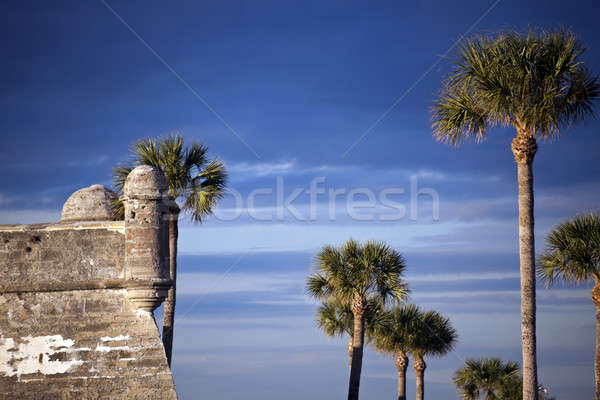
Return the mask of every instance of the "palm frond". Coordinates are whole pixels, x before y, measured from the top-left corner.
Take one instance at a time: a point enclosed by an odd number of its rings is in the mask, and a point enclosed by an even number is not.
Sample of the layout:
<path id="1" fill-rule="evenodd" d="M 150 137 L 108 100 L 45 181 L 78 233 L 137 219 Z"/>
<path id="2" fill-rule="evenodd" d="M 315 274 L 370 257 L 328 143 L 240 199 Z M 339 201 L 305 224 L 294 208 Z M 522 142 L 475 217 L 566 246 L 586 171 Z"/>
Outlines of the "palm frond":
<path id="1" fill-rule="evenodd" d="M 129 165 L 121 165 L 113 168 L 113 177 L 112 181 L 115 188 L 118 193 L 122 193 L 125 183 L 126 179 L 129 174 L 133 169 L 133 167 Z"/>
<path id="2" fill-rule="evenodd" d="M 546 248 L 537 261 L 538 275 L 546 281 L 547 285 L 551 285 L 557 280 L 579 284 L 593 279 L 600 282 L 600 215 L 589 213 L 577 216 L 556 226 L 548 235 L 546 239 Z"/>
<path id="3" fill-rule="evenodd" d="M 487 129 L 487 116 L 485 111 L 478 103 L 477 99 L 465 89 L 461 88 L 447 88 L 439 97 L 434 104 L 433 109 L 432 124 L 434 137 L 439 141 L 448 143 L 452 145 L 457 145 L 461 144 L 470 137 L 474 137 L 477 142 L 485 140 Z"/>
<path id="4" fill-rule="evenodd" d="M 321 329 L 330 337 L 346 335 L 353 336 L 353 315 L 349 305 L 334 298 L 333 300 L 325 301 L 319 308 L 317 312 L 317 326 Z"/>
<path id="5" fill-rule="evenodd" d="M 125 216 L 125 207 L 123 201 L 122 201 L 117 197 L 116 196 L 113 200 L 111 207 L 112 209 L 112 216 L 113 220 L 124 220 Z"/>
<path id="6" fill-rule="evenodd" d="M 122 194 L 126 179 L 133 167 L 129 165 L 121 165 L 113 168 L 113 176 L 112 180 L 115 190 L 118 194 Z M 119 198 L 119 196 L 115 196 L 112 205 L 112 212 L 114 220 L 123 220 L 125 215 L 124 204 Z"/>
<path id="7" fill-rule="evenodd" d="M 310 296 L 319 299 L 326 299 L 330 297 L 335 293 L 335 289 L 326 277 L 316 272 L 307 278 L 306 289 L 306 293 Z"/>
<path id="8" fill-rule="evenodd" d="M 439 313 L 435 311 L 428 311 L 421 314 L 413 326 L 416 332 L 412 350 L 416 357 L 435 356 L 442 356 L 451 351 L 456 343 L 458 335 L 450 320 Z"/>
<path id="9" fill-rule="evenodd" d="M 208 161 L 206 155 L 208 151 L 207 147 L 201 144 L 193 143 L 186 151 L 184 158 L 185 160 L 185 168 L 189 170 L 195 167 L 201 169 Z"/>
<path id="10" fill-rule="evenodd" d="M 416 337 L 419 333 L 416 328 L 417 324 L 422 312 L 416 305 L 410 304 L 402 306 L 395 306 L 390 310 L 384 311 L 387 316 L 383 319 L 383 323 L 377 326 L 374 333 L 375 338 L 373 342 L 375 349 L 381 352 L 393 355 L 400 353 L 408 353 L 413 351 L 415 343 Z"/>
<path id="11" fill-rule="evenodd" d="M 463 399 L 468 400 L 476 400 L 481 392 L 488 399 L 512 399 L 513 397 L 508 395 L 514 392 L 520 395 L 520 391 L 513 390 L 521 383 L 518 363 L 510 361 L 504 362 L 498 358 L 482 358 L 478 359 L 467 359 L 464 366 L 456 371 L 453 379 L 455 384 L 460 391 Z"/>
<path id="12" fill-rule="evenodd" d="M 600 97 L 600 84 L 597 77 L 593 75 L 587 68 L 581 67 L 568 74 L 568 79 L 562 79 L 555 106 L 556 110 L 555 112 L 559 120 L 565 121 L 565 124 L 571 125 L 583 120 L 588 116 L 594 116 L 594 101 Z"/>
<path id="13" fill-rule="evenodd" d="M 131 149 L 133 160 L 136 165 L 149 165 L 162 170 L 163 166 L 159 149 L 159 144 L 158 140 L 151 138 L 147 138 L 139 141 L 133 144 Z"/>
<path id="14" fill-rule="evenodd" d="M 169 195 L 181 204 L 183 212 L 188 212 L 193 222 L 202 222 L 205 217 L 211 214 L 218 201 L 223 196 L 227 181 L 227 173 L 225 165 L 217 159 L 210 161 L 206 158 L 207 147 L 197 143 L 193 143 L 186 149 L 183 137 L 177 134 L 173 134 L 162 138 L 155 139 L 151 138 L 143 139 L 133 144 L 131 150 L 133 158 L 130 164 L 116 167 L 113 172 L 113 182 L 117 191 L 122 192 L 126 177 L 136 165 L 149 165 L 159 169 L 164 173 L 169 187 Z M 117 207 L 116 212 L 120 213 Z"/>
<path id="15" fill-rule="evenodd" d="M 600 85 L 597 78 L 586 69 L 582 60 L 585 50 L 571 32 L 560 30 L 551 32 L 539 32 L 531 31 L 525 35 L 515 32 L 503 32 L 490 36 L 478 36 L 461 42 L 453 59 L 454 69 L 446 78 L 432 108 L 433 134 L 437 139 L 456 145 L 470 138 L 480 141 L 484 139 L 488 127 L 496 125 L 510 125 L 542 138 L 559 135 L 561 129 L 569 126 L 593 114 L 593 104 L 600 96 Z"/>
<path id="16" fill-rule="evenodd" d="M 185 205 L 185 209 L 189 210 L 194 221 L 201 222 L 204 217 L 210 214 L 216 205 L 217 201 L 222 198 L 226 186 L 227 178 L 227 173 L 224 164 L 218 160 L 214 159 L 202 168 L 195 177 L 192 178 L 189 184 L 187 199 Z"/>
<path id="17" fill-rule="evenodd" d="M 346 334 L 351 337 L 354 335 L 354 315 L 348 302 L 334 296 L 325 300 L 317 310 L 317 326 L 326 333 L 329 337 L 340 336 Z M 388 324 L 388 316 L 379 300 L 371 297 L 367 302 L 367 308 L 364 315 L 365 331 L 365 340 L 367 343 L 372 341 L 376 335 L 375 332 L 379 331 Z"/>

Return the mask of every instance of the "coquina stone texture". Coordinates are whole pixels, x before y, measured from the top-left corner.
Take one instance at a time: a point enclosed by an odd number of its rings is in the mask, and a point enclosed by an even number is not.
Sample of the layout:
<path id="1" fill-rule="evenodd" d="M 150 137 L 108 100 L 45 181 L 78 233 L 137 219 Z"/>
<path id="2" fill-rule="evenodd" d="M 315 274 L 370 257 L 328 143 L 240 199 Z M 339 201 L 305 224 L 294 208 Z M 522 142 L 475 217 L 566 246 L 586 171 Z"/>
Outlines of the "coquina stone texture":
<path id="1" fill-rule="evenodd" d="M 115 193 L 101 185 L 97 184 L 89 187 L 78 190 L 68 198 L 63 207 L 61 221 L 97 221 L 112 220 L 113 214 L 112 210 L 114 201 L 117 197 Z"/>
<path id="2" fill-rule="evenodd" d="M 149 167 L 138 167 L 129 176 L 124 197 L 126 221 L 112 221 L 106 207 L 115 196 L 98 184 L 77 192 L 65 204 L 62 222 L 53 224 L 17 225 L 0 225 L 0 399 L 128 399 L 169 400 L 178 398 L 152 311 L 163 301 L 170 286 L 168 266 L 168 226 L 163 214 L 169 203 L 164 178 L 159 171 Z"/>

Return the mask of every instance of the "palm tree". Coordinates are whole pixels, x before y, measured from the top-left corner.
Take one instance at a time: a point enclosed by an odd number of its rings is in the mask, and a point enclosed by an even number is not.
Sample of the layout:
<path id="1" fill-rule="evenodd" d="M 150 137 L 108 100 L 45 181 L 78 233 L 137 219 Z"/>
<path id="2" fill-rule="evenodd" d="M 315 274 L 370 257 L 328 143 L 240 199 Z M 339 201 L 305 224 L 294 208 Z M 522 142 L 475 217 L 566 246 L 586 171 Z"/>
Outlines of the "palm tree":
<path id="1" fill-rule="evenodd" d="M 349 342 L 347 348 L 349 359 L 349 366 L 351 366 L 353 350 L 353 321 L 354 317 L 350 305 L 334 298 L 324 302 L 319 308 L 317 312 L 317 326 L 321 329 L 330 337 L 342 336 L 346 333 L 349 337 Z M 374 335 L 374 331 L 380 326 L 384 325 L 387 315 L 380 303 L 377 299 L 369 299 L 365 316 L 365 341 L 370 342 Z"/>
<path id="2" fill-rule="evenodd" d="M 411 304 L 403 306 L 395 306 L 391 310 L 387 311 L 388 315 L 383 325 L 375 331 L 375 339 L 373 343 L 374 347 L 379 351 L 395 356 L 395 363 L 398 373 L 398 400 L 406 400 L 406 373 L 409 362 L 408 354 L 413 350 L 415 339 L 415 325 L 421 317 L 422 313 L 417 306 Z"/>
<path id="3" fill-rule="evenodd" d="M 307 278 L 307 293 L 318 299 L 329 299 L 334 297 L 350 305 L 353 316 L 353 353 L 349 383 L 348 400 L 357 400 L 359 395 L 360 376 L 361 372 L 365 329 L 365 316 L 369 299 L 375 299 L 384 305 L 388 300 L 401 300 L 407 295 L 407 285 L 400 279 L 405 268 L 405 262 L 403 256 L 388 245 L 381 242 L 371 241 L 361 244 L 351 239 L 340 247 L 324 246 L 317 256 L 316 272 Z"/>
<path id="4" fill-rule="evenodd" d="M 207 156 L 208 147 L 194 142 L 188 147 L 184 147 L 184 139 L 178 135 L 173 135 L 160 139 L 144 139 L 133 144 L 132 148 L 133 158 L 131 164 L 115 167 L 113 181 L 118 191 L 122 192 L 127 177 L 133 168 L 138 165 L 149 165 L 159 169 L 164 173 L 169 187 L 169 194 L 174 201 L 169 206 L 169 239 L 170 261 L 170 277 L 173 283 L 169 290 L 164 309 L 162 338 L 168 363 L 171 366 L 176 296 L 176 288 L 177 270 L 176 265 L 178 230 L 178 221 L 180 208 L 177 202 L 181 205 L 181 211 L 188 212 L 193 222 L 201 222 L 206 216 L 210 215 L 217 202 L 223 195 L 227 178 L 227 174 L 224 164 L 217 159 L 209 160 Z M 117 205 L 115 214 L 122 216 L 122 207 Z"/>
<path id="5" fill-rule="evenodd" d="M 507 379 L 505 384 L 499 389 L 499 398 L 503 400 L 522 400 L 522 392 L 523 380 L 520 374 L 516 374 L 516 375 L 512 377 Z M 538 388 L 538 395 L 537 400 L 556 400 L 551 398 L 546 397 L 542 391 L 543 389 L 540 385 Z"/>
<path id="6" fill-rule="evenodd" d="M 416 374 L 416 400 L 424 400 L 424 373 L 426 368 L 425 357 L 430 356 L 436 356 L 440 357 L 446 354 L 452 350 L 457 340 L 457 335 L 456 331 L 449 320 L 436 311 L 429 311 L 421 313 L 420 317 L 413 322 L 414 336 L 414 340 L 412 344 L 412 352 L 414 357 L 413 368 Z"/>
<path id="7" fill-rule="evenodd" d="M 510 361 L 504 362 L 498 358 L 482 358 L 480 359 L 468 359 L 463 367 L 456 371 L 454 378 L 455 385 L 460 389 L 462 398 L 466 400 L 477 400 L 482 392 L 485 396 L 485 400 L 505 399 L 509 396 L 507 392 L 514 386 L 519 386 L 520 380 L 518 363 Z"/>
<path id="8" fill-rule="evenodd" d="M 486 137 L 487 128 L 498 125 L 515 127 L 516 134 L 512 142 L 512 150 L 518 170 L 519 238 L 521 281 L 522 345 L 524 378 L 523 393 L 524 400 L 536 400 L 537 378 L 535 312 L 535 272 L 533 180 L 532 165 L 537 149 L 537 140 L 559 136 L 560 130 L 593 114 L 593 102 L 600 94 L 598 80 L 585 69 L 581 57 L 585 50 L 571 32 L 558 31 L 526 34 L 511 33 L 499 34 L 492 37 L 482 36 L 462 42 L 454 62 L 454 69 L 445 80 L 440 93 L 433 106 L 432 113 L 434 135 L 438 140 L 457 145 L 469 138 L 481 143 Z"/>
<path id="9" fill-rule="evenodd" d="M 591 296 L 596 308 L 596 337 L 595 360 L 595 377 L 596 399 L 600 400 L 600 216 L 592 213 L 580 215 L 571 220 L 562 223 L 555 227 L 548 235 L 546 239 L 547 247 L 538 260 L 539 273 L 545 278 L 548 285 L 552 284 L 557 280 L 579 284 L 592 281 L 594 285 L 591 292 Z"/>

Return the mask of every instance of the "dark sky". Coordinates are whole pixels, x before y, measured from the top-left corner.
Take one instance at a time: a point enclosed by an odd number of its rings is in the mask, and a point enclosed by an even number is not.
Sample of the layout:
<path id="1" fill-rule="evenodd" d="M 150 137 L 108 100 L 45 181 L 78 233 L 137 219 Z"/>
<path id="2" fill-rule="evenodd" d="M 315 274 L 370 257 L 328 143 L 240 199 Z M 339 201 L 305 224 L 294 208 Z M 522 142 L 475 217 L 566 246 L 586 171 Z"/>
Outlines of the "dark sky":
<path id="1" fill-rule="evenodd" d="M 411 301 L 449 316 L 461 337 L 455 352 L 430 363 L 426 375 L 428 397 L 456 398 L 450 376 L 467 357 L 494 356 L 520 361 L 515 165 L 510 151 L 511 129 L 493 129 L 486 143 L 452 148 L 436 143 L 431 136 L 429 108 L 450 65 L 447 54 L 460 36 L 510 29 L 565 27 L 574 31 L 589 50 L 584 59 L 591 70 L 600 73 L 600 48 L 595 1 L 484 1 L 340 2 L 171 2 L 143 1 L 1 2 L 2 36 L 0 146 L 0 223 L 26 223 L 59 220 L 62 205 L 71 192 L 98 182 L 109 186 L 113 166 L 128 159 L 130 145 L 136 140 L 179 132 L 187 142 L 202 142 L 228 166 L 230 194 L 222 201 L 215 217 L 198 226 L 183 221 L 180 239 L 180 287 L 174 361 L 175 382 L 182 399 L 268 399 L 343 398 L 347 384 L 346 338 L 328 340 L 314 325 L 314 305 L 302 295 L 304 282 L 320 245 L 342 243 L 346 238 L 386 240 L 407 256 Z M 593 392 L 594 311 L 587 286 L 545 289 L 540 285 L 538 304 L 540 381 L 559 399 L 589 399 Z M 600 155 L 599 121 L 593 120 L 563 132 L 561 139 L 540 144 L 535 165 L 537 251 L 543 250 L 544 236 L 553 225 L 582 211 L 598 210 Z M 396 386 L 393 360 L 367 349 L 361 389 L 364 398 L 392 398 Z M 362 209 L 349 206 L 348 200 L 364 201 Z M 409 373 L 409 397 L 413 396 L 414 375 Z M 311 202 L 311 184 L 320 189 Z"/>

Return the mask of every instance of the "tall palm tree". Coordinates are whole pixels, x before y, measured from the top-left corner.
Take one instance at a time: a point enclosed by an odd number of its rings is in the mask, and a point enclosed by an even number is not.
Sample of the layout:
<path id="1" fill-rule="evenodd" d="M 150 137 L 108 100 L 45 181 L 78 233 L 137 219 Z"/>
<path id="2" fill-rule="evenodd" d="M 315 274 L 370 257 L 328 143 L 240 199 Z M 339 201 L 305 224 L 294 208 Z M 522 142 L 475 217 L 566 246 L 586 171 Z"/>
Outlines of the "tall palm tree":
<path id="1" fill-rule="evenodd" d="M 338 299 L 333 298 L 329 300 L 324 301 L 317 311 L 317 326 L 321 329 L 330 337 L 342 336 L 346 334 L 349 336 L 349 342 L 347 348 L 349 359 L 349 366 L 351 366 L 353 350 L 353 321 L 354 317 L 350 305 Z M 367 309 L 365 312 L 365 341 L 370 342 L 374 335 L 374 331 L 385 324 L 385 319 L 387 314 L 377 299 L 368 299 Z"/>
<path id="2" fill-rule="evenodd" d="M 189 147 L 185 147 L 183 138 L 178 135 L 173 135 L 160 139 L 144 139 L 133 144 L 132 149 L 133 159 L 131 163 L 114 168 L 113 182 L 118 191 L 122 192 L 127 177 L 134 167 L 140 165 L 149 165 L 159 169 L 164 173 L 169 187 L 169 194 L 174 201 L 169 206 L 169 239 L 170 261 L 170 277 L 173 283 L 168 293 L 164 308 L 162 339 L 169 367 L 171 365 L 176 297 L 178 221 L 180 210 L 189 214 L 193 222 L 200 222 L 211 213 L 217 202 L 222 196 L 226 187 L 227 174 L 224 164 L 217 159 L 209 160 L 207 156 L 207 147 L 197 143 L 192 143 Z M 117 216 L 122 215 L 122 207 L 117 204 L 116 209 Z"/>
<path id="3" fill-rule="evenodd" d="M 412 352 L 414 357 L 413 368 L 416 374 L 416 400 L 424 400 L 424 374 L 426 367 L 425 357 L 430 356 L 436 356 L 440 357 L 446 354 L 452 350 L 457 340 L 457 333 L 449 319 L 434 311 L 428 311 L 421 314 L 419 318 L 413 322 L 414 336 L 414 340 L 412 344 Z"/>
<path id="4" fill-rule="evenodd" d="M 559 224 L 549 233 L 546 239 L 547 246 L 544 252 L 538 259 L 538 266 L 540 274 L 545 278 L 547 284 L 551 285 L 557 280 L 579 284 L 593 281 L 594 285 L 591 292 L 591 296 L 596 308 L 596 337 L 595 360 L 595 377 L 596 399 L 600 400 L 600 216 L 593 213 L 580 215 L 571 220 Z"/>
<path id="5" fill-rule="evenodd" d="M 456 371 L 454 378 L 455 385 L 460 389 L 462 398 L 466 400 L 478 400 L 480 393 L 484 394 L 486 400 L 506 399 L 507 395 L 507 390 L 514 386 L 519 386 L 520 380 L 518 363 L 510 361 L 504 362 L 498 358 L 483 358 L 479 359 L 470 359 L 466 360 L 465 365 Z"/>
<path id="6" fill-rule="evenodd" d="M 318 299 L 328 299 L 334 297 L 350 305 L 353 316 L 353 353 L 349 383 L 348 400 L 357 400 L 359 396 L 360 374 L 361 374 L 365 329 L 365 314 L 367 310 L 368 300 L 372 298 L 384 304 L 389 300 L 401 300 L 407 295 L 407 285 L 402 279 L 402 274 L 405 269 L 405 262 L 403 256 L 388 245 L 381 242 L 371 241 L 361 244 L 351 239 L 340 247 L 324 246 L 317 256 L 316 272 L 307 278 L 307 293 Z"/>
<path id="7" fill-rule="evenodd" d="M 535 400 L 537 384 L 535 298 L 534 208 L 532 163 L 537 150 L 537 140 L 559 136 L 561 129 L 581 120 L 593 113 L 592 103 L 600 94 L 599 82 L 584 66 L 581 57 L 585 50 L 571 32 L 557 31 L 526 34 L 505 33 L 494 36 L 480 36 L 462 42 L 454 62 L 454 69 L 445 80 L 432 110 L 434 136 L 439 140 L 458 146 L 468 138 L 480 142 L 485 139 L 488 128 L 498 125 L 515 127 L 516 133 L 512 141 L 512 150 L 517 166 L 519 218 L 519 239 L 521 282 L 522 346 L 524 382 L 523 389 L 523 400 Z"/>
<path id="8" fill-rule="evenodd" d="M 402 306 L 395 306 L 391 310 L 387 311 L 388 315 L 385 319 L 385 324 L 375 331 L 375 338 L 373 342 L 374 347 L 379 351 L 395 356 L 395 363 L 398 373 L 398 400 L 406 400 L 406 373 L 409 362 L 408 354 L 414 349 L 415 337 L 415 325 L 421 317 L 422 313 L 418 307 L 412 304 Z"/>

